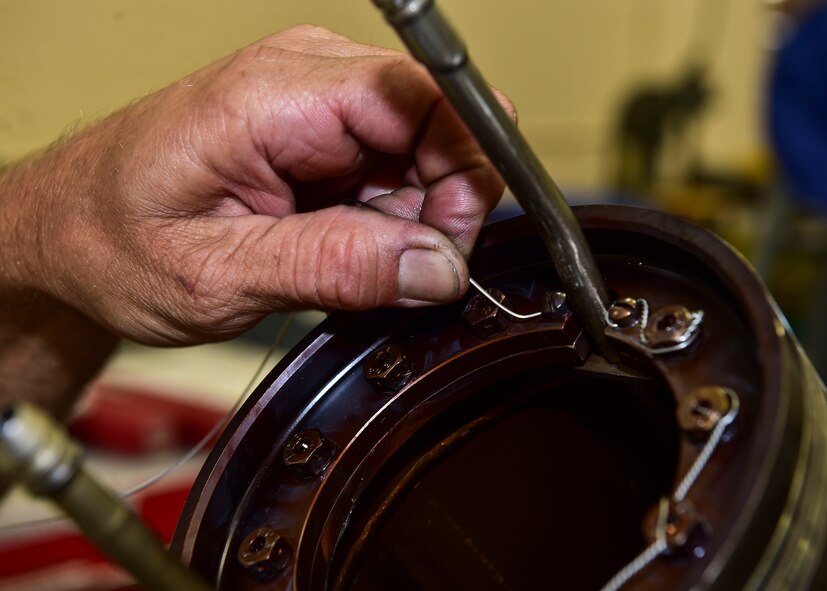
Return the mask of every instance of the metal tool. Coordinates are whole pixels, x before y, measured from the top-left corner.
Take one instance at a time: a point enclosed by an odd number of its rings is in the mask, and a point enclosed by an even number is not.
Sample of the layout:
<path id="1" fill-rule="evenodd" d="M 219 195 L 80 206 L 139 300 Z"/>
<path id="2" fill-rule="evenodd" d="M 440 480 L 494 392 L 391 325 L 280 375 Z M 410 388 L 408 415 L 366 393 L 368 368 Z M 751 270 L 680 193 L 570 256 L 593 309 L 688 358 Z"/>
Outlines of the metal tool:
<path id="1" fill-rule="evenodd" d="M 83 468 L 80 448 L 47 416 L 29 404 L 19 403 L 0 410 L 0 476 L 9 481 L 22 483 L 35 495 L 48 497 L 61 507 L 83 531 L 100 549 L 134 576 L 143 588 L 161 591 L 176 591 L 184 589 L 195 591 L 207 591 L 210 587 L 195 573 L 187 569 L 169 554 L 160 541 L 119 498 L 89 475 Z"/>
<path id="2" fill-rule="evenodd" d="M 508 185 L 520 204 L 535 222 L 550 254 L 574 310 L 590 336 L 608 360 L 617 361 L 616 355 L 609 345 L 604 332 L 607 326 L 607 307 L 610 302 L 599 271 L 579 226 L 560 191 L 512 120 L 504 110 L 470 59 L 463 43 L 432 0 L 373 0 L 416 59 L 424 64 Z"/>

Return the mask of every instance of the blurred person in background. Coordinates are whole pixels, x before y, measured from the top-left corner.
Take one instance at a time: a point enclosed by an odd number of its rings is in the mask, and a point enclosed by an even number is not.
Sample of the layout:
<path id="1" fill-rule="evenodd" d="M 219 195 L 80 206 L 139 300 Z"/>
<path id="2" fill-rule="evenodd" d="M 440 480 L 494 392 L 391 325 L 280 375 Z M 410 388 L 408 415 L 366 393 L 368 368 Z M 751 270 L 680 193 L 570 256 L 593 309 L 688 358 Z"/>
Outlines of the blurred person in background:
<path id="1" fill-rule="evenodd" d="M 768 130 L 778 167 L 779 187 L 765 251 L 757 264 L 769 275 L 773 291 L 778 294 L 814 364 L 824 378 L 827 373 L 827 241 L 827 3 L 821 0 L 791 0 L 774 4 L 787 15 L 780 29 L 780 39 L 770 67 L 767 104 Z"/>

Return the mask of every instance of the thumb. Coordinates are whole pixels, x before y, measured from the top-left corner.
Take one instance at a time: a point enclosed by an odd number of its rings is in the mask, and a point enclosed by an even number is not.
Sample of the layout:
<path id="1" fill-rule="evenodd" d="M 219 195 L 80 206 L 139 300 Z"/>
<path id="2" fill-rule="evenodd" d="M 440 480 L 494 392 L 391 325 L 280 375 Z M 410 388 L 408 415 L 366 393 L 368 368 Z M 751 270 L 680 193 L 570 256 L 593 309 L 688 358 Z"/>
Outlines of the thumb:
<path id="1" fill-rule="evenodd" d="M 260 238 L 254 242 L 246 241 L 250 249 L 235 249 L 232 263 L 238 268 L 259 269 L 242 277 L 242 293 L 255 303 L 264 303 L 271 309 L 319 308 L 324 309 L 363 309 L 386 306 L 416 306 L 454 301 L 464 293 L 468 284 L 468 270 L 464 259 L 449 239 L 437 230 L 414 221 L 365 209 L 338 206 L 309 213 L 291 215 L 276 221 L 262 216 L 251 216 L 260 227 Z"/>

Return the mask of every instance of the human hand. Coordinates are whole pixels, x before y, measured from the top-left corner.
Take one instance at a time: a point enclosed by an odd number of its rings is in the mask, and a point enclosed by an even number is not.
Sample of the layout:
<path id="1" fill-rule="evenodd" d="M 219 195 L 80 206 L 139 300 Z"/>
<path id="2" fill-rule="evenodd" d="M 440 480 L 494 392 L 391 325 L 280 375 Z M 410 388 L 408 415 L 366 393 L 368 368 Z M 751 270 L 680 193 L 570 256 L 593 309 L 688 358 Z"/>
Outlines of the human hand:
<path id="1" fill-rule="evenodd" d="M 117 334 L 149 344 L 184 344 L 228 338 L 246 330 L 271 311 L 305 308 L 360 309 L 381 306 L 412 306 L 456 300 L 468 286 L 466 261 L 484 218 L 502 194 L 503 183 L 422 67 L 403 54 L 356 43 L 322 29 L 301 26 L 273 35 L 152 95 L 83 132 L 15 174 L 32 187 L 16 223 L 22 243 L 37 238 L 31 255 L 18 248 L 17 281 L 70 304 Z M 392 215 L 336 204 L 347 198 L 366 201 Z"/>

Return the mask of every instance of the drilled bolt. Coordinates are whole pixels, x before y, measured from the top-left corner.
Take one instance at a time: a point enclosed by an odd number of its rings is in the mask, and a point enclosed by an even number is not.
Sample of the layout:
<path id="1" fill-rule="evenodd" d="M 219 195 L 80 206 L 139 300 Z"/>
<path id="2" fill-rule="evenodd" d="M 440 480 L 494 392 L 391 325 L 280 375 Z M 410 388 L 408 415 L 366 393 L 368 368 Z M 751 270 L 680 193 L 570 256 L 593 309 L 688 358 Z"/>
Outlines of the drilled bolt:
<path id="1" fill-rule="evenodd" d="M 563 292 L 555 291 L 553 292 L 546 292 L 543 299 L 542 312 L 544 316 L 558 316 L 566 314 L 569 310 L 569 306 L 566 294 Z"/>
<path id="2" fill-rule="evenodd" d="M 645 330 L 645 336 L 649 347 L 656 351 L 660 349 L 671 351 L 680 350 L 690 345 L 700 332 L 700 326 L 703 316 L 702 312 L 692 312 L 683 306 L 676 305 L 663 308 L 653 314 Z"/>
<path id="3" fill-rule="evenodd" d="M 292 554 L 292 549 L 286 538 L 269 526 L 264 526 L 252 531 L 244 539 L 240 544 L 237 556 L 240 564 L 257 579 L 262 580 L 271 579 L 286 568 Z"/>
<path id="4" fill-rule="evenodd" d="M 401 348 L 396 345 L 384 345 L 373 352 L 366 360 L 364 364 L 364 374 L 366 379 L 376 391 L 382 394 L 394 394 L 403 388 L 412 378 L 412 367 Z"/>
<path id="5" fill-rule="evenodd" d="M 504 330 L 510 320 L 507 313 L 495 305 L 486 297 L 478 293 L 471 298 L 465 308 L 462 315 L 464 319 L 476 334 L 482 338 L 492 337 Z M 501 291 L 492 288 L 486 291 L 503 306 L 510 307 L 506 297 Z"/>
<path id="6" fill-rule="evenodd" d="M 318 429 L 308 429 L 292 435 L 283 449 L 282 454 L 284 464 L 294 475 L 301 479 L 311 479 L 323 473 L 330 463 L 334 455 L 335 448 L 322 434 Z"/>
<path id="7" fill-rule="evenodd" d="M 632 327 L 638 324 L 641 318 L 641 310 L 636 299 L 632 298 L 623 298 L 612 303 L 608 310 L 608 315 L 611 322 L 621 329 Z"/>
<path id="8" fill-rule="evenodd" d="M 707 521 L 695 508 L 690 501 L 685 499 L 679 502 L 670 502 L 664 532 L 667 545 L 666 555 L 680 559 L 687 559 L 693 557 L 699 558 L 704 555 L 711 533 L 711 529 Z M 658 530 L 659 507 L 655 506 L 649 511 L 644 519 L 644 532 L 648 540 L 652 542 L 657 538 Z"/>
<path id="9" fill-rule="evenodd" d="M 678 423 L 687 434 L 694 438 L 705 438 L 718 424 L 721 420 L 731 410 L 733 403 L 737 398 L 732 390 L 719 386 L 709 386 L 695 389 L 680 401 L 677 412 Z"/>

